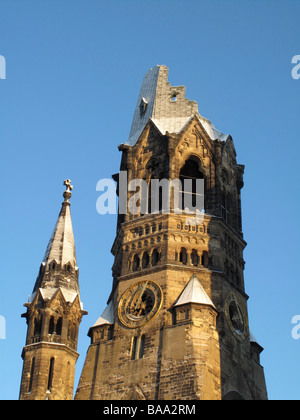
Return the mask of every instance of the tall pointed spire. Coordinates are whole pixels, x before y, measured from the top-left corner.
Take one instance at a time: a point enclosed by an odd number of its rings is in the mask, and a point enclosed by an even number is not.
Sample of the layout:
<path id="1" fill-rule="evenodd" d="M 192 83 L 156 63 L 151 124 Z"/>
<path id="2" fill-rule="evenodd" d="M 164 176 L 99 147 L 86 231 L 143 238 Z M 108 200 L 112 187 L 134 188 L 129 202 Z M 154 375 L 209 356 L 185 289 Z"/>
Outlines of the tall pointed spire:
<path id="1" fill-rule="evenodd" d="M 78 270 L 76 256 L 75 245 L 70 208 L 70 199 L 72 195 L 73 186 L 71 184 L 71 180 L 67 179 L 64 183 L 66 189 L 63 194 L 64 200 L 59 216 L 46 250 L 40 270 L 33 292 L 35 292 L 40 288 L 55 288 L 60 287 L 77 292 L 79 291 L 78 282 Z"/>
<path id="2" fill-rule="evenodd" d="M 33 292 L 25 306 L 28 311 L 21 316 L 26 318 L 28 327 L 25 346 L 22 353 L 22 357 L 24 361 L 20 392 L 20 400 L 69 400 L 73 398 L 73 393 L 75 369 L 75 365 L 78 358 L 77 347 L 79 325 L 83 315 L 87 314 L 80 299 L 78 278 L 79 274 L 76 260 L 75 245 L 70 210 L 70 201 L 72 188 L 70 179 L 63 182 L 66 187 L 63 195 L 64 201 L 55 228 L 48 245 L 35 285 Z"/>

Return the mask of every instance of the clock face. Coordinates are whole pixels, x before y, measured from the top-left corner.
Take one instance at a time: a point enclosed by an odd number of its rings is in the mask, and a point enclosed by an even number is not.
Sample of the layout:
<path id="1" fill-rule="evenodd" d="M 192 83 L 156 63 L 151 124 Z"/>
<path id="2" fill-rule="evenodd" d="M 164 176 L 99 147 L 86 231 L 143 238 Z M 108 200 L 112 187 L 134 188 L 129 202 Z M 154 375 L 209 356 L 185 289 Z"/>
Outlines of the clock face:
<path id="1" fill-rule="evenodd" d="M 229 293 L 226 298 L 225 303 L 225 313 L 228 324 L 234 336 L 240 341 L 244 340 L 248 334 L 248 323 L 247 318 L 246 311 L 242 303 L 234 293 Z"/>
<path id="2" fill-rule="evenodd" d="M 119 303 L 118 313 L 121 323 L 129 328 L 141 327 L 153 319 L 160 309 L 162 304 L 162 290 L 157 284 L 151 281 L 141 281 L 130 287 L 122 296 Z"/>

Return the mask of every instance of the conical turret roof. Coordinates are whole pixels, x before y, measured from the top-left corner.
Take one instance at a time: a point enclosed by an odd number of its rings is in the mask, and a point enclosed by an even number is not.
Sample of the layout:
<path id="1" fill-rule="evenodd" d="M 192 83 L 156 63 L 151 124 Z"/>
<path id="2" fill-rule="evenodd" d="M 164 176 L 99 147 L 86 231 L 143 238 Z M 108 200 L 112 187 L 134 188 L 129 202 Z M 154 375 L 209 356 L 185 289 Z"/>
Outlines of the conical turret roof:
<path id="1" fill-rule="evenodd" d="M 216 309 L 215 306 L 203 287 L 200 282 L 196 275 L 193 275 L 189 282 L 184 289 L 175 305 L 176 306 L 185 305 L 183 304 L 193 303 L 207 305 L 211 306 Z"/>
<path id="2" fill-rule="evenodd" d="M 62 207 L 56 224 L 52 235 L 48 244 L 47 249 L 45 255 L 42 262 L 46 265 L 47 263 L 55 260 L 57 263 L 63 265 L 69 263 L 75 268 L 77 265 L 76 257 L 75 244 L 72 224 L 69 199 L 71 196 L 71 189 L 73 188 L 70 184 L 70 180 L 64 181 L 67 188 L 64 194 L 65 200 L 62 204 Z"/>
<path id="3" fill-rule="evenodd" d="M 79 293 L 78 276 L 78 270 L 76 257 L 75 244 L 72 224 L 69 199 L 71 198 L 72 194 L 71 192 L 73 188 L 71 185 L 71 181 L 69 179 L 64 182 L 66 189 L 63 194 L 64 200 L 59 216 L 46 250 L 40 270 L 33 292 L 35 292 L 40 288 L 52 289 L 61 288 Z"/>

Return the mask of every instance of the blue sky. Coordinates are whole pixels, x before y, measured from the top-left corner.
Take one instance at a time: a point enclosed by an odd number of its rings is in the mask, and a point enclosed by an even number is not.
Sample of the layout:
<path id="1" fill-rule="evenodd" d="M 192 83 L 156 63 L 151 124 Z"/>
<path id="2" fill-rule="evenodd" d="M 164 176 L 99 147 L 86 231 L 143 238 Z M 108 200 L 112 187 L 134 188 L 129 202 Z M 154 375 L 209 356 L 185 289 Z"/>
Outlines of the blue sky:
<path id="1" fill-rule="evenodd" d="M 0 80 L 0 136 L 1 140 L 0 173 L 2 199 L 1 214 L 0 316 L 6 318 L 6 340 L 0 339 L 0 399 L 18 399 L 22 367 L 21 352 L 25 342 L 26 322 L 19 316 L 26 310 L 23 306 L 31 292 L 62 202 L 63 180 L 70 177 L 74 186 L 71 208 L 80 276 L 81 297 L 88 315 L 84 317 L 80 329 L 76 378 L 77 384 L 89 343 L 88 330 L 104 309 L 112 286 L 111 268 L 113 261 L 110 251 L 116 231 L 116 215 L 99 216 L 96 211 L 96 184 L 99 179 L 108 178 L 119 170 L 120 156 L 117 146 L 127 140 L 143 74 L 158 63 L 169 66 L 169 81 L 174 85 L 186 85 L 187 98 L 198 101 L 200 114 L 211 120 L 220 131 L 231 134 L 236 146 L 238 162 L 245 165 L 245 185 L 242 194 L 243 228 L 247 244 L 245 278 L 251 331 L 265 349 L 262 356 L 270 399 L 299 399 L 300 341 L 291 337 L 293 316 L 300 314 L 299 255 L 299 105 L 300 81 L 292 78 L 292 57 L 300 54 L 300 0 L 150 0 L 50 0 L 0 0 L 0 54 L 6 58 L 7 80 Z"/>

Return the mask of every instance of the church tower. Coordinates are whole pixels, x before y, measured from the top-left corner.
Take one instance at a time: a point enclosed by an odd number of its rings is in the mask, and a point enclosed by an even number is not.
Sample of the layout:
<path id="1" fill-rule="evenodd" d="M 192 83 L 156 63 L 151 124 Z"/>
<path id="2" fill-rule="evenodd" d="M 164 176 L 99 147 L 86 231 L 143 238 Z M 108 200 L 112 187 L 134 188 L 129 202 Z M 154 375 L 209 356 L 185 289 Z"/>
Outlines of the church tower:
<path id="1" fill-rule="evenodd" d="M 237 163 L 235 148 L 231 136 L 220 133 L 210 121 L 199 114 L 197 102 L 186 99 L 184 86 L 172 86 L 168 81 L 168 69 L 164 66 L 157 66 L 145 74 L 138 100 L 128 141 L 118 147 L 122 153 L 120 173 L 113 177 L 118 184 L 119 208 L 116 237 L 112 249 L 114 257 L 112 290 L 107 303 L 107 307 L 89 331 L 91 340 L 75 399 L 121 399 L 178 400 L 183 399 L 218 400 L 242 399 L 247 400 L 268 399 L 263 370 L 260 361 L 261 347 L 250 333 L 247 306 L 248 297 L 245 290 L 243 252 L 246 245 L 242 232 L 241 201 L 244 166 Z M 204 206 L 193 213 L 199 194 L 199 179 L 204 189 Z M 132 203 L 138 204 L 138 211 L 132 211 Z M 167 193 L 169 200 L 169 206 L 163 201 Z"/>
<path id="2" fill-rule="evenodd" d="M 66 187 L 64 194 L 64 201 L 53 233 L 50 240 L 32 293 L 28 302 L 24 305 L 28 311 L 21 316 L 26 318 L 28 327 L 25 347 L 22 352 L 23 366 L 20 393 L 20 400 L 73 400 L 73 394 L 75 367 L 78 356 L 77 350 L 78 329 L 83 315 L 87 313 L 83 309 L 80 299 L 78 278 L 79 272 L 77 265 L 70 209 L 70 201 L 72 188 L 70 179 L 63 182 Z"/>

